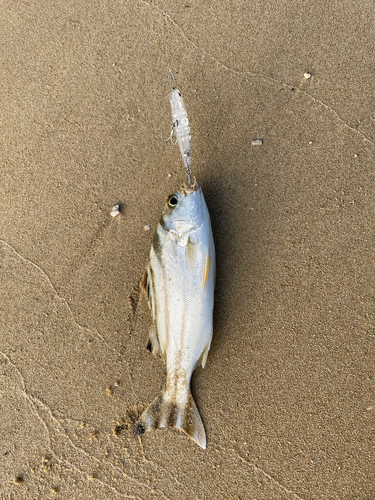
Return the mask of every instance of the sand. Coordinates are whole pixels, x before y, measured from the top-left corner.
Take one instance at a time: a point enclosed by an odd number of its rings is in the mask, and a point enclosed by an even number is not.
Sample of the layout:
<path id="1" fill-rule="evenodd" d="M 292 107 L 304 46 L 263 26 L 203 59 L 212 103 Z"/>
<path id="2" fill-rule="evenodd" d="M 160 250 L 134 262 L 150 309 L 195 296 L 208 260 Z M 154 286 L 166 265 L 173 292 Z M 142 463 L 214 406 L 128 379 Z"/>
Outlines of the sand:
<path id="1" fill-rule="evenodd" d="M 375 70 L 374 59 L 375 19 L 373 2 L 271 1 L 238 2 L 170 1 L 69 1 L 3 0 L 0 4 L 0 85 L 1 107 L 0 234 L 0 499 L 294 499 L 375 499 L 374 462 L 374 234 Z M 178 431 L 166 430 L 133 437 L 132 425 L 166 380 L 163 363 L 146 351 L 150 314 L 139 286 L 164 200 L 185 178 L 178 148 L 160 140 L 170 133 L 168 66 L 161 24 L 162 17 L 170 62 L 189 113 L 193 147 L 193 170 L 202 186 L 211 215 L 217 254 L 217 278 L 213 341 L 206 368 L 195 371 L 192 389 L 208 434 L 205 452 Z M 110 216 L 113 205 L 120 204 L 121 214 Z"/>

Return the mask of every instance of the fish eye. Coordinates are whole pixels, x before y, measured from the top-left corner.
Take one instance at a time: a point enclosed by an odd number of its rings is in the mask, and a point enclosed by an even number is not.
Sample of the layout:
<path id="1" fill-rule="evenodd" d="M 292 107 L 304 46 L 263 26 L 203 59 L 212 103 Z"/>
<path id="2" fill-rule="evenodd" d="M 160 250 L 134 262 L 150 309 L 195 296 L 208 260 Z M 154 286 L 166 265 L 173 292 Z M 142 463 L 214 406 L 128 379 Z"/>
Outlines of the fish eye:
<path id="1" fill-rule="evenodd" d="M 177 196 L 173 195 L 169 198 L 168 203 L 168 205 L 173 208 L 178 204 L 178 200 Z"/>

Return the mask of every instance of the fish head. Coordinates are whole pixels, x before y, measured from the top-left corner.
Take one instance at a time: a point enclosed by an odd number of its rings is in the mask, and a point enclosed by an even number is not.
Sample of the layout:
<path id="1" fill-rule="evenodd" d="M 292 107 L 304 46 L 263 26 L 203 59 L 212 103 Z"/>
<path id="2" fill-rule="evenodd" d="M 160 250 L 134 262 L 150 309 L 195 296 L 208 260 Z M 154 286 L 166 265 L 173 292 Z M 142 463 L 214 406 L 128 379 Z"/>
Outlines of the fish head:
<path id="1" fill-rule="evenodd" d="M 196 181 L 192 183 L 186 184 L 169 196 L 167 197 L 165 206 L 162 213 L 161 224 L 165 230 L 173 234 L 179 238 L 197 226 L 204 219 L 204 200 L 202 190 Z"/>

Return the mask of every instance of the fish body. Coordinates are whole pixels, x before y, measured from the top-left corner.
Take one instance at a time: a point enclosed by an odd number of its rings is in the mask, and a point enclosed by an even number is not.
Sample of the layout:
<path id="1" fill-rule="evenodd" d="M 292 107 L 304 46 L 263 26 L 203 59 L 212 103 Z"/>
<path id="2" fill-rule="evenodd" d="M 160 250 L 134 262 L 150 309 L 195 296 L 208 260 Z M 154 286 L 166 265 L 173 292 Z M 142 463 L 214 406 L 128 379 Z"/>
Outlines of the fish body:
<path id="1" fill-rule="evenodd" d="M 206 448 L 206 439 L 204 427 L 190 390 L 190 382 L 193 371 L 200 365 L 204 367 L 211 344 L 213 329 L 213 314 L 215 275 L 215 251 L 209 214 L 200 186 L 195 182 L 184 186 L 168 198 L 152 244 L 147 270 L 147 292 L 153 320 L 148 347 L 153 353 L 161 356 L 166 365 L 167 376 L 166 383 L 161 393 L 150 405 L 141 416 L 134 429 L 134 434 L 140 434 L 150 430 L 169 426 L 181 429 L 202 447 Z"/>

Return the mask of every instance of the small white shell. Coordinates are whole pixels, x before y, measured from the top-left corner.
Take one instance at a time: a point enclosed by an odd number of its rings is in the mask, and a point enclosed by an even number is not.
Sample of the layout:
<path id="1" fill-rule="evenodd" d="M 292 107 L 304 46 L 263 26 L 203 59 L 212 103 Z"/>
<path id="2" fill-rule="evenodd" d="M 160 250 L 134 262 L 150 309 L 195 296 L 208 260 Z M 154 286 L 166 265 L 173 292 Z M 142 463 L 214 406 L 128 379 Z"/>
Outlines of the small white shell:
<path id="1" fill-rule="evenodd" d="M 145 225 L 144 228 L 145 231 L 150 231 L 151 227 L 149 225 Z"/>
<path id="2" fill-rule="evenodd" d="M 109 214 L 113 217 L 115 217 L 120 214 L 120 206 L 119 204 L 115 204 L 112 209 L 111 213 Z"/>
<path id="3" fill-rule="evenodd" d="M 259 138 L 260 139 L 256 139 L 252 140 L 252 145 L 255 146 L 259 146 L 263 145 L 263 140 Z"/>
<path id="4" fill-rule="evenodd" d="M 308 72 L 305 72 L 304 74 L 304 78 L 308 80 L 309 79 L 312 77 L 312 74 Z"/>

